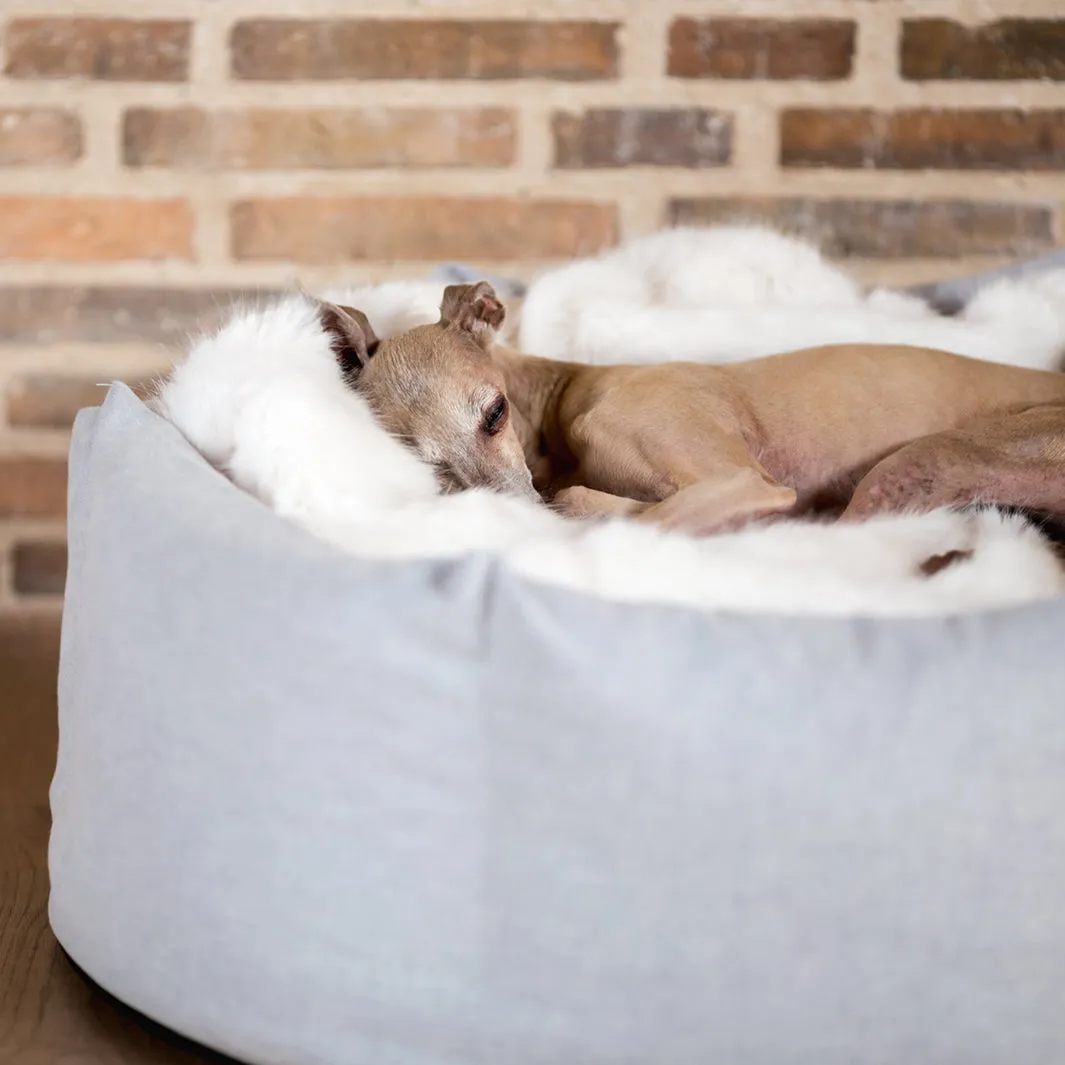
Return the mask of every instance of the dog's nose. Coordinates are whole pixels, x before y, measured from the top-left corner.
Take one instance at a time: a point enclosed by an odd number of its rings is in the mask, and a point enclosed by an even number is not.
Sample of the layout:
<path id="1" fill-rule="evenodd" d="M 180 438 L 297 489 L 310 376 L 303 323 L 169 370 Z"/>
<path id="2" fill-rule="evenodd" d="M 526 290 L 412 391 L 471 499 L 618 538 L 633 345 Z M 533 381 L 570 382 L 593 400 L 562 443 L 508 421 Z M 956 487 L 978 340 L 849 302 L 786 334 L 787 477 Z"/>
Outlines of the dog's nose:
<path id="1" fill-rule="evenodd" d="M 535 501 L 540 501 L 540 497 L 533 485 L 531 475 L 527 469 L 523 472 L 516 472 L 506 480 L 504 484 L 499 487 L 502 492 L 515 495 Z"/>

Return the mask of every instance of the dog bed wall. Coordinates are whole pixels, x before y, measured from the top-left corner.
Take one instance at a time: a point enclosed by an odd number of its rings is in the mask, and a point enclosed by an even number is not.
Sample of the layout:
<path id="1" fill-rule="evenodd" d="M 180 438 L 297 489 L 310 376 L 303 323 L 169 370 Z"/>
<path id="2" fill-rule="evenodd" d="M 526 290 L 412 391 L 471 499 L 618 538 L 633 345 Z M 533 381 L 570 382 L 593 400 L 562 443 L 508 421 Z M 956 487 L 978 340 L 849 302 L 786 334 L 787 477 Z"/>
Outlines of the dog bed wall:
<path id="1" fill-rule="evenodd" d="M 933 621 L 822 620 L 716 615 L 604 602 L 522 581 L 488 557 L 402 564 L 361 561 L 317 542 L 232 486 L 126 390 L 114 389 L 102 409 L 79 414 L 72 445 L 69 576 L 62 633 L 59 758 L 52 791 L 50 920 L 62 946 L 96 981 L 133 1007 L 202 1043 L 260 1065 L 576 1065 L 580 1063 L 815 1065 L 1056 1062 L 1065 1046 L 1065 672 L 1062 655 L 1065 602 Z"/>

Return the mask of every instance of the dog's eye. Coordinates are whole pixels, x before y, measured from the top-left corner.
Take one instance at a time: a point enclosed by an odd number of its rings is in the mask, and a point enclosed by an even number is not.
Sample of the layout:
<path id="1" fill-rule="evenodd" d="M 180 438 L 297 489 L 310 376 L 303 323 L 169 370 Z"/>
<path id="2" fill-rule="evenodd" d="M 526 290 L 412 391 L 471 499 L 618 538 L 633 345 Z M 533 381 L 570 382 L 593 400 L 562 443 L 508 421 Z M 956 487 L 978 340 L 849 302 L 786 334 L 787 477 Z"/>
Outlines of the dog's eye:
<path id="1" fill-rule="evenodd" d="M 507 398 L 501 395 L 485 413 L 482 423 L 482 431 L 489 435 L 497 434 L 505 425 L 508 408 Z"/>

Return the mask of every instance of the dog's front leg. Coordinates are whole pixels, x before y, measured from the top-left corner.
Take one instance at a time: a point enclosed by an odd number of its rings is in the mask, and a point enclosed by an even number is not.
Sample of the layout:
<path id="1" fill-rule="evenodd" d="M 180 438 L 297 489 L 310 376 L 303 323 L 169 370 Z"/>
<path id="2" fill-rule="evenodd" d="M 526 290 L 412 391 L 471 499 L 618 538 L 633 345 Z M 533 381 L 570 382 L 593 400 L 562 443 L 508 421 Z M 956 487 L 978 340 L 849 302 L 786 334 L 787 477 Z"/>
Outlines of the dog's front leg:
<path id="1" fill-rule="evenodd" d="M 732 531 L 761 518 L 789 513 L 796 505 L 797 495 L 794 489 L 769 480 L 754 466 L 724 468 L 713 475 L 681 489 L 661 502 L 642 506 L 636 516 L 636 520 L 655 524 L 664 529 L 679 531 L 698 536 Z"/>

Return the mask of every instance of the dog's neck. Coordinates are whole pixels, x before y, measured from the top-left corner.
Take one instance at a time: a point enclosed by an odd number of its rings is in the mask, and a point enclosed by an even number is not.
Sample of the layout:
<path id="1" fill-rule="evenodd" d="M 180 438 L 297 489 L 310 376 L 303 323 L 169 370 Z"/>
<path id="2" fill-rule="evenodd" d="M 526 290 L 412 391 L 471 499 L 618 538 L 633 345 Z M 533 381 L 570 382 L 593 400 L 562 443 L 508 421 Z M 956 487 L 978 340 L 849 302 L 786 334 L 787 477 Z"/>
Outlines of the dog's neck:
<path id="1" fill-rule="evenodd" d="M 515 427 L 524 450 L 527 462 L 538 486 L 554 479 L 572 459 L 559 413 L 564 394 L 576 375 L 585 368 L 578 364 L 527 355 L 498 344 L 492 348 L 492 359 L 503 372 Z"/>

